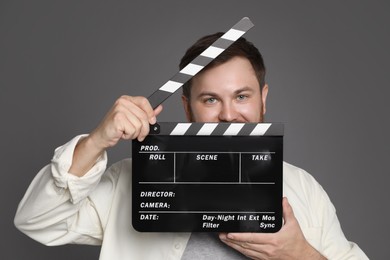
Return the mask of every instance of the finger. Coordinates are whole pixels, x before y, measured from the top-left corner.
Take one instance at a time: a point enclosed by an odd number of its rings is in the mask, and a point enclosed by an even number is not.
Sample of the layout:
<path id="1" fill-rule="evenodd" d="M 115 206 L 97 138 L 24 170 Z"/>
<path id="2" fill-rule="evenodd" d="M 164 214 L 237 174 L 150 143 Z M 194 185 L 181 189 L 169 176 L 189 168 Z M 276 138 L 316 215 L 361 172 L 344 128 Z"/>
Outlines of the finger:
<path id="1" fill-rule="evenodd" d="M 134 115 L 135 114 L 126 114 L 126 119 L 127 119 L 125 132 L 128 133 L 125 137 L 127 139 L 138 139 L 139 141 L 143 141 L 145 137 L 149 132 L 149 124 L 146 120 Z"/>
<path id="2" fill-rule="evenodd" d="M 136 135 L 133 136 L 133 139 L 137 138 L 140 142 L 144 140 L 144 139 L 148 134 L 150 129 L 149 128 L 149 123 L 144 112 L 136 109 L 131 112 L 133 113 L 128 113 L 127 116 L 128 120 L 136 127 Z"/>
<path id="3" fill-rule="evenodd" d="M 243 242 L 257 244 L 267 244 L 270 239 L 270 236 L 273 234 L 263 233 L 229 233 L 226 235 L 227 239 L 227 240 L 232 241 L 239 243 Z"/>
<path id="4" fill-rule="evenodd" d="M 138 137 L 138 141 L 142 142 L 149 133 L 150 129 L 150 125 L 152 125 L 156 123 L 157 121 L 156 116 L 161 113 L 161 112 L 163 109 L 162 105 L 159 105 L 154 111 L 154 117 L 150 118 L 149 121 L 142 120 L 143 127 L 142 127 Z"/>
<path id="5" fill-rule="evenodd" d="M 148 120 L 148 116 L 141 106 L 131 100 L 133 100 L 133 97 L 125 96 L 121 96 L 116 102 L 114 107 L 115 111 L 120 112 L 124 112 L 132 114 L 134 114 L 141 119 Z"/>
<path id="6" fill-rule="evenodd" d="M 135 127 L 131 121 L 130 121 L 125 112 L 121 111 L 118 109 L 112 113 L 112 117 L 111 121 L 113 121 L 107 125 L 107 127 L 106 131 L 108 132 L 108 136 L 110 136 L 114 138 L 123 139 L 131 139 L 137 130 L 136 129 L 136 125 Z M 122 107 L 120 110 L 124 110 Z M 110 133 L 114 133 L 115 134 L 110 134 Z M 136 124 L 136 122 L 133 123 Z"/>
<path id="7" fill-rule="evenodd" d="M 163 110 L 163 106 L 160 104 L 154 111 L 155 117 L 159 115 L 162 111 Z"/>
<path id="8" fill-rule="evenodd" d="M 139 96 L 135 97 L 126 96 L 129 100 L 135 104 L 145 112 L 147 116 L 149 124 L 155 124 L 156 122 L 155 112 L 154 111 L 150 103 L 147 98 Z"/>
<path id="9" fill-rule="evenodd" d="M 142 127 L 142 124 L 140 120 L 138 120 L 138 118 L 131 115 L 129 115 L 123 114 L 125 118 L 125 119 L 122 126 L 123 128 L 123 132 L 122 139 L 128 140 L 137 138 L 138 137 Z"/>
<path id="10" fill-rule="evenodd" d="M 287 197 L 283 197 L 282 203 L 283 211 L 283 217 L 285 224 L 295 219 L 295 216 L 292 208 L 288 201 Z"/>
<path id="11" fill-rule="evenodd" d="M 238 243 L 234 243 L 230 241 L 222 240 L 225 244 L 251 259 L 266 259 L 265 256 L 267 256 L 263 253 L 262 249 L 262 246 L 248 243 L 242 242 Z"/>
<path id="12" fill-rule="evenodd" d="M 125 127 L 125 128 L 122 135 L 121 139 L 128 140 L 132 140 L 137 136 L 136 132 L 136 128 L 134 127 Z M 131 125 L 131 123 L 127 123 L 130 125 Z"/>
<path id="13" fill-rule="evenodd" d="M 142 126 L 141 130 L 138 137 L 137 138 L 140 142 L 144 140 L 145 138 L 149 133 L 150 129 L 150 125 L 151 125 L 155 124 L 157 120 L 156 117 L 159 113 L 160 114 L 163 109 L 162 105 L 159 105 L 154 111 L 154 117 L 150 118 L 152 119 L 143 118 L 141 118 L 146 120 L 141 120 Z M 150 121 L 147 121 L 148 120 Z"/>
<path id="14" fill-rule="evenodd" d="M 124 98 L 126 99 L 122 99 L 120 104 L 117 109 L 124 113 L 125 113 L 127 120 L 132 123 L 132 125 L 136 128 L 135 135 L 133 135 L 131 139 L 137 138 L 139 141 L 143 141 L 146 136 L 149 132 L 149 120 L 145 111 L 136 104 L 128 99 Z M 126 139 L 128 139 L 130 135 L 126 135 Z"/>

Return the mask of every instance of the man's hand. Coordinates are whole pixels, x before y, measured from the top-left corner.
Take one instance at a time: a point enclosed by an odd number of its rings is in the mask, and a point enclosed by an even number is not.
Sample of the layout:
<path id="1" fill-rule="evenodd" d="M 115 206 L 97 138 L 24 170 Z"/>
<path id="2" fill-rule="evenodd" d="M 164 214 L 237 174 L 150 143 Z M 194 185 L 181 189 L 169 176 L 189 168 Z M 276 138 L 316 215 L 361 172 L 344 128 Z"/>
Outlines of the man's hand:
<path id="1" fill-rule="evenodd" d="M 95 142 L 97 146 L 103 150 L 109 147 L 115 146 L 120 139 L 130 140 L 131 139 L 137 139 L 141 141 L 146 137 L 149 132 L 149 124 L 156 124 L 156 116 L 161 112 L 162 108 L 160 105 L 154 112 L 149 102 L 145 97 L 139 97 L 123 96 L 118 99 L 97 128 L 91 133 L 90 138 Z"/>
<path id="2" fill-rule="evenodd" d="M 287 198 L 283 198 L 282 204 L 283 206 L 283 212 L 284 224 L 280 231 L 276 233 L 238 233 L 220 234 L 220 239 L 229 246 L 240 252 L 244 255 L 252 259 L 301 259 L 299 260 L 308 259 L 326 259 L 307 242 L 294 215 L 292 208 L 288 202 Z"/>
<path id="3" fill-rule="evenodd" d="M 128 140 L 133 139 L 137 139 L 141 141 L 149 134 L 149 124 L 156 124 L 156 116 L 162 111 L 162 107 L 160 104 L 154 111 L 147 99 L 143 97 L 122 96 L 117 100 L 99 125 L 90 135 L 79 142 L 74 152 L 72 165 L 69 170 L 70 173 L 78 176 L 82 176 L 91 168 L 102 153 L 108 148 L 114 146 L 122 139 Z"/>

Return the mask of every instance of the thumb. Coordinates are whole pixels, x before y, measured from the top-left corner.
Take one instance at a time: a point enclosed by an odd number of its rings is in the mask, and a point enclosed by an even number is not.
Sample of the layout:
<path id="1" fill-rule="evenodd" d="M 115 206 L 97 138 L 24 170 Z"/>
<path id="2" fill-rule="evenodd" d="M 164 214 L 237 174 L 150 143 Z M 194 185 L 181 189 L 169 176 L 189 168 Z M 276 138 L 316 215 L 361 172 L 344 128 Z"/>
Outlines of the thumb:
<path id="1" fill-rule="evenodd" d="M 152 116 L 149 120 L 149 123 L 152 125 L 156 124 L 157 120 L 156 116 L 157 117 L 160 114 L 163 109 L 162 105 L 160 104 L 159 106 L 154 109 L 153 114 L 154 112 L 153 118 Z"/>
<path id="2" fill-rule="evenodd" d="M 295 216 L 292 208 L 288 201 L 287 197 L 283 197 L 282 203 L 283 211 L 283 217 L 285 224 L 295 219 Z"/>
<path id="3" fill-rule="evenodd" d="M 154 109 L 154 113 L 156 117 L 157 116 L 162 112 L 163 108 L 164 107 L 160 104 L 157 108 Z"/>

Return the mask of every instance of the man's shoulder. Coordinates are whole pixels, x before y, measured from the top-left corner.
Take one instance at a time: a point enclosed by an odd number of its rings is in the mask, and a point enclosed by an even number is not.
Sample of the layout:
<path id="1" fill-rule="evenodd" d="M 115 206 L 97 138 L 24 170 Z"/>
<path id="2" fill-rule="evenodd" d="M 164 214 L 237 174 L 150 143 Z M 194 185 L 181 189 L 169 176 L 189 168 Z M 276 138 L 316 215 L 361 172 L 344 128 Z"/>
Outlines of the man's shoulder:
<path id="1" fill-rule="evenodd" d="M 294 185 L 294 186 L 298 185 L 300 186 L 313 185 L 317 186 L 319 184 L 318 183 L 313 176 L 303 169 L 286 162 L 283 162 L 283 177 L 284 183 L 289 183 Z"/>
<path id="2" fill-rule="evenodd" d="M 311 175 L 305 171 L 305 170 L 301 168 L 284 161 L 283 162 L 283 170 L 284 174 L 288 174 L 303 175 Z"/>

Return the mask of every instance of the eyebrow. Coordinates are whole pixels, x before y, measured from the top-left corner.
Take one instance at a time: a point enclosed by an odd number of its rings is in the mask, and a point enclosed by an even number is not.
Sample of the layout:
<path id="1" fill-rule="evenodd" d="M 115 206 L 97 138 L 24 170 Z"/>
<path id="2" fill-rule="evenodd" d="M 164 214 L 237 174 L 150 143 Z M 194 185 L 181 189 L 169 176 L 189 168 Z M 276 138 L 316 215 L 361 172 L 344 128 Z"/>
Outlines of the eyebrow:
<path id="1" fill-rule="evenodd" d="M 205 96 L 218 96 L 218 94 L 214 92 L 208 91 L 204 91 L 198 94 L 200 95 L 197 95 L 197 99 L 198 98 Z M 248 86 L 244 86 L 243 88 L 238 89 L 234 91 L 235 96 L 236 95 L 243 92 L 248 91 L 253 92 L 253 89 Z"/>
<path id="2" fill-rule="evenodd" d="M 238 94 L 242 92 L 248 91 L 253 92 L 253 89 L 248 86 L 246 86 L 242 88 L 235 91 L 235 92 L 233 93 Z"/>

